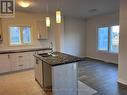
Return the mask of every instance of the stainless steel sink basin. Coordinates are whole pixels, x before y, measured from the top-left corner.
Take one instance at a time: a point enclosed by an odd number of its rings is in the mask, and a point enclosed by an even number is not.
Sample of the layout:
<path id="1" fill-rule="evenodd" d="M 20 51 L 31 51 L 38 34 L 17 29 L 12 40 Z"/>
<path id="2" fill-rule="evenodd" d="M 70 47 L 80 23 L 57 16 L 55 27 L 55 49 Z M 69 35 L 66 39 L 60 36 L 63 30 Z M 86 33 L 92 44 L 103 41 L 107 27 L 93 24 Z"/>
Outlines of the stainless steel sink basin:
<path id="1" fill-rule="evenodd" d="M 38 54 L 43 57 L 47 57 L 52 56 L 50 54 L 46 53 L 41 53 L 43 54 Z"/>
<path id="2" fill-rule="evenodd" d="M 43 53 L 38 55 L 40 55 L 40 56 L 48 58 L 46 57 L 51 57 L 49 58 L 53 57 L 51 58 L 55 57 L 59 56 L 58 55 L 51 53 Z"/>
<path id="3" fill-rule="evenodd" d="M 50 55 L 53 57 L 57 57 L 59 55 L 53 54 Z"/>

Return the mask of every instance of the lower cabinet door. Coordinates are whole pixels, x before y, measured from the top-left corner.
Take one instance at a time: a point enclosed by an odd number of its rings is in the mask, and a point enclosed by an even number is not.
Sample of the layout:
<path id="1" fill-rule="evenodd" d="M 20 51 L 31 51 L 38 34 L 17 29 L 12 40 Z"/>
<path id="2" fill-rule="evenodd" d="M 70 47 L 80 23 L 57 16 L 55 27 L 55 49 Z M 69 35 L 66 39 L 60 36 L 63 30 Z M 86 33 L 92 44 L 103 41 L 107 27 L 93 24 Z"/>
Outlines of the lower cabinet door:
<path id="1" fill-rule="evenodd" d="M 43 89 L 43 72 L 42 67 L 43 69 L 42 61 L 38 59 L 36 59 L 35 66 L 35 77 L 38 82 Z"/>
<path id="2" fill-rule="evenodd" d="M 43 86 L 43 65 L 41 60 L 38 61 L 39 65 L 39 82 L 42 88 Z"/>
<path id="3" fill-rule="evenodd" d="M 35 59 L 33 55 L 34 55 L 34 52 L 30 52 L 28 53 L 29 55 L 29 62 L 30 60 L 29 64 L 29 68 L 35 68 L 34 62 L 35 64 Z"/>
<path id="4" fill-rule="evenodd" d="M 30 57 L 31 57 L 29 53 L 24 53 L 23 56 L 22 60 L 23 64 L 23 69 L 29 69 L 30 67 Z"/>
<path id="5" fill-rule="evenodd" d="M 10 61 L 11 67 L 11 71 L 16 71 L 17 69 L 17 67 L 18 59 L 16 54 L 10 54 Z"/>
<path id="6" fill-rule="evenodd" d="M 21 55 L 16 56 L 18 57 L 17 68 L 17 70 L 21 70 L 24 69 L 24 62 L 23 64 L 24 60 L 24 56 L 20 54 Z"/>
<path id="7" fill-rule="evenodd" d="M 9 56 L 11 55 L 5 54 L 1 54 L 0 57 L 0 73 L 10 72 L 11 70 L 11 65 L 9 61 Z"/>

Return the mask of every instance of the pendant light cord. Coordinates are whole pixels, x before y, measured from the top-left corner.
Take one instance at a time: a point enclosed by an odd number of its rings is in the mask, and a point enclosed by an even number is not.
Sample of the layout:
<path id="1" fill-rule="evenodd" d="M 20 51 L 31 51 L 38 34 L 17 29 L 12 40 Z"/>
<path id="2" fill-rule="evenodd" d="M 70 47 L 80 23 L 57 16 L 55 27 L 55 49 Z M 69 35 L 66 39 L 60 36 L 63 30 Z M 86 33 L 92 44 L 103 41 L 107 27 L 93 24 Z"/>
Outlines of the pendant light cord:
<path id="1" fill-rule="evenodd" d="M 61 1 L 57 0 L 57 10 L 60 10 L 60 2 Z"/>
<path id="2" fill-rule="evenodd" d="M 48 0 L 47 0 L 46 9 L 47 12 L 46 13 L 48 16 L 49 9 Z"/>

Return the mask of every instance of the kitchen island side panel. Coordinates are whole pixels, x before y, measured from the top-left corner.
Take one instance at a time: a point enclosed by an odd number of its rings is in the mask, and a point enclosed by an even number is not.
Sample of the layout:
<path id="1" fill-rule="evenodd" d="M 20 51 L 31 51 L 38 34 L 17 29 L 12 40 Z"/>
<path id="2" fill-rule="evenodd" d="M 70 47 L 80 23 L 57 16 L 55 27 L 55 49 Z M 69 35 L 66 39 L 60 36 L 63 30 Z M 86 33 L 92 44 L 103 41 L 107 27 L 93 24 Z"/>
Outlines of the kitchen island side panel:
<path id="1" fill-rule="evenodd" d="M 52 85 L 53 95 L 78 95 L 78 86 L 77 71 L 77 62 L 72 63 L 68 64 L 67 64 L 55 66 L 52 67 Z"/>

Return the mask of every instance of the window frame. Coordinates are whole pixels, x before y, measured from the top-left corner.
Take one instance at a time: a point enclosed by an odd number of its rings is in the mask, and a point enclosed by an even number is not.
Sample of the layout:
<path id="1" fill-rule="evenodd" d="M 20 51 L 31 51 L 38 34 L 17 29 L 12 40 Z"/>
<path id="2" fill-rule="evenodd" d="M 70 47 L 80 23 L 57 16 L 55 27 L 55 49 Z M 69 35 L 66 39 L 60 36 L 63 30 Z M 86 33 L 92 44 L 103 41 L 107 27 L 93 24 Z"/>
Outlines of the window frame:
<path id="1" fill-rule="evenodd" d="M 8 41 L 8 45 L 11 46 L 29 46 L 34 44 L 31 42 L 33 42 L 32 37 L 33 39 L 32 34 L 32 27 L 29 25 L 22 25 L 24 26 L 18 25 L 12 25 L 14 26 L 9 26 L 8 29 L 8 39 L 9 37 Z M 19 27 L 20 29 L 20 37 L 21 43 L 19 44 L 11 44 L 10 39 L 10 27 Z M 23 27 L 30 27 L 30 36 L 31 40 L 30 43 L 23 43 Z"/>
<path id="2" fill-rule="evenodd" d="M 96 37 L 97 37 L 96 39 L 96 42 L 97 44 L 96 44 L 96 50 L 97 50 L 97 52 L 111 53 L 111 54 L 118 54 L 119 53 L 119 51 L 118 52 L 112 52 L 110 51 L 110 43 L 111 43 L 110 35 L 111 36 L 111 28 L 112 26 L 119 26 L 120 29 L 120 25 L 119 24 L 116 24 L 116 25 L 110 25 L 110 26 L 99 26 L 99 27 L 98 26 L 96 30 L 97 30 L 97 32 L 96 32 L 97 34 L 96 34 L 97 36 Z M 98 45 L 99 43 L 98 43 L 98 30 L 99 28 L 108 27 L 108 50 L 100 50 L 98 49 Z M 119 29 L 119 30 L 121 30 Z M 119 32 L 120 32 L 120 31 Z"/>

